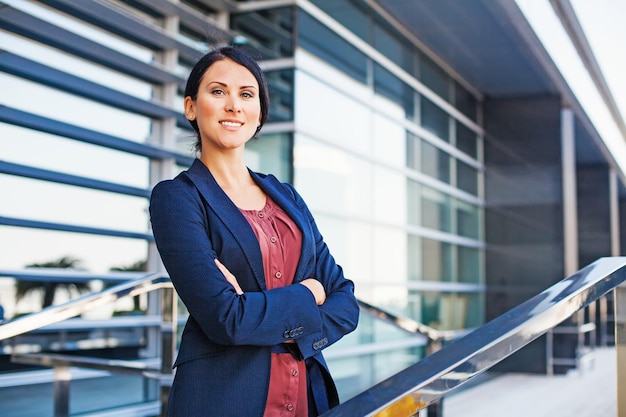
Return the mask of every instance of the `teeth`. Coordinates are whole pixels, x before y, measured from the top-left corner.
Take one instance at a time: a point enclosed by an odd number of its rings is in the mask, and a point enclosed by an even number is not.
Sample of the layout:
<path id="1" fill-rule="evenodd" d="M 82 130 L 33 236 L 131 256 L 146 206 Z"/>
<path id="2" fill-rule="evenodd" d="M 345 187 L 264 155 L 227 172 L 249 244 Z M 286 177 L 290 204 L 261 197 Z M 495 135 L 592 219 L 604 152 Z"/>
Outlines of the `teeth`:
<path id="1" fill-rule="evenodd" d="M 233 127 L 237 127 L 241 126 L 241 123 L 232 122 L 224 121 L 220 123 L 226 126 Z"/>

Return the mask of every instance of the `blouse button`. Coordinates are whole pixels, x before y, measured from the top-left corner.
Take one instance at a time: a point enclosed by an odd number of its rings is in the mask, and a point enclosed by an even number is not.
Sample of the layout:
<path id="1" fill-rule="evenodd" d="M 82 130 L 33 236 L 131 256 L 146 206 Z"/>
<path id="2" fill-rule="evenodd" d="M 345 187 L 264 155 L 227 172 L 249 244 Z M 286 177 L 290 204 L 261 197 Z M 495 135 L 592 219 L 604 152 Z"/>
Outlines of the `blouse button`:
<path id="1" fill-rule="evenodd" d="M 265 215 L 261 212 L 259 212 L 258 215 L 259 218 L 263 218 L 264 216 Z"/>
<path id="2" fill-rule="evenodd" d="M 270 240 L 273 244 L 274 243 L 277 241 L 277 238 L 275 237 L 271 237 Z"/>
<path id="3" fill-rule="evenodd" d="M 293 369 L 292 372 L 292 376 L 296 377 L 298 375 L 298 371 L 295 369 Z"/>
<path id="4" fill-rule="evenodd" d="M 282 277 L 282 273 L 279 271 L 278 270 L 275 274 L 275 278 L 281 279 L 280 278 Z"/>
<path id="5" fill-rule="evenodd" d="M 287 410 L 289 411 L 293 411 L 294 410 L 294 406 L 292 404 L 288 404 L 287 406 Z"/>

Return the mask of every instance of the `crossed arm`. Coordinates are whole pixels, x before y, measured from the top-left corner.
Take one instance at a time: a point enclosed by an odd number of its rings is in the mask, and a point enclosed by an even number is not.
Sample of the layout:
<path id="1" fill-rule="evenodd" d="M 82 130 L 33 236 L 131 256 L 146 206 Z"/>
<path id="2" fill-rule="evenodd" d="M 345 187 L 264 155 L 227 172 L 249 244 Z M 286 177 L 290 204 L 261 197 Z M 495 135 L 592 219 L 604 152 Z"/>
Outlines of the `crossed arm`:
<path id="1" fill-rule="evenodd" d="M 298 283 L 304 286 L 311 291 L 315 298 L 317 305 L 321 305 L 325 302 L 326 298 L 326 294 L 324 288 L 321 283 L 317 280 L 312 278 L 308 278 Z M 226 279 L 233 287 L 238 295 L 242 295 L 243 292 L 235 276 L 217 259 L 215 259 L 215 263 Z"/>

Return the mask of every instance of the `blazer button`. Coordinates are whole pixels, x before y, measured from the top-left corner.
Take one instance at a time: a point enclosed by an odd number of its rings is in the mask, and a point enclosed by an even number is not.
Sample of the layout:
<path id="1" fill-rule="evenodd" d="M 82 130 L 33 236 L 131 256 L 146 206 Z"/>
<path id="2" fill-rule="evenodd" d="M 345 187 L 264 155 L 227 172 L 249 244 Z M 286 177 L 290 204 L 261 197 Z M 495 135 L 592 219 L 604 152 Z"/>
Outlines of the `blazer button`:
<path id="1" fill-rule="evenodd" d="M 287 329 L 285 332 L 284 330 L 283 337 L 283 338 L 288 339 L 290 338 L 290 333 Z"/>

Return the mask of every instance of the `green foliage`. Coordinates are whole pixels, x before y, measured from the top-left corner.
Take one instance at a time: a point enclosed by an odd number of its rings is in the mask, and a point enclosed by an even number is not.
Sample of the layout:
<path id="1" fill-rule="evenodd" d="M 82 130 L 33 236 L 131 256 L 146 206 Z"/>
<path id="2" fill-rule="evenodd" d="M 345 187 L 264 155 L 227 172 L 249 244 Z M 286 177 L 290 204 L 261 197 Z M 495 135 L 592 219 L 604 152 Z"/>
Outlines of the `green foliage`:
<path id="1" fill-rule="evenodd" d="M 65 288 L 68 292 L 72 289 L 76 290 L 80 293 L 87 292 L 90 290 L 87 283 L 78 283 L 70 281 L 60 281 L 52 282 L 24 280 L 18 280 L 16 284 L 16 302 L 18 302 L 29 293 L 35 291 L 40 291 L 43 293 L 42 298 L 42 309 L 52 305 L 57 288 Z M 81 260 L 68 256 L 64 256 L 56 260 L 40 263 L 34 263 L 25 266 L 28 268 L 41 268 L 80 269 Z"/>

